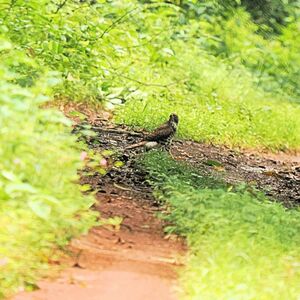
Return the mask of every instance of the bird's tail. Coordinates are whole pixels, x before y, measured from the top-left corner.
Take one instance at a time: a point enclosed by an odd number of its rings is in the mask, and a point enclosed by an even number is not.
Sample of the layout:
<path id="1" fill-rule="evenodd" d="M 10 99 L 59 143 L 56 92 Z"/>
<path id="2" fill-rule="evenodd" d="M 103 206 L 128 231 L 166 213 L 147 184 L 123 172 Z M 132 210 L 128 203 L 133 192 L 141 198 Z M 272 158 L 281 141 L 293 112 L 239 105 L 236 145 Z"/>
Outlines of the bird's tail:
<path id="1" fill-rule="evenodd" d="M 147 141 L 142 141 L 140 142 L 126 147 L 125 150 L 133 149 L 136 148 L 141 147 L 147 144 L 149 142 Z"/>

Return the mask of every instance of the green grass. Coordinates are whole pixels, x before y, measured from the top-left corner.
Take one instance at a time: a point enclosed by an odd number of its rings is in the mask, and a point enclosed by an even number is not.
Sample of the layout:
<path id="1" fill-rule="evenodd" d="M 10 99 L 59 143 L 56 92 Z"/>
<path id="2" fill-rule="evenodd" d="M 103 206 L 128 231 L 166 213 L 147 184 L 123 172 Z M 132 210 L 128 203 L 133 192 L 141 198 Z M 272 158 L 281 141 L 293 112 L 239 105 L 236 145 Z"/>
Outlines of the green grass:
<path id="1" fill-rule="evenodd" d="M 288 23 L 277 36 L 266 37 L 261 35 L 251 16 L 242 8 L 226 8 L 226 1 L 181 1 L 182 8 L 171 1 L 96 1 L 95 5 L 87 1 L 64 1 L 62 6 L 58 1 L 39 0 L 23 1 L 4 2 L 0 10 L 0 28 L 6 39 L 0 38 L 0 218 L 0 297 L 31 285 L 46 268 L 53 247 L 62 246 L 74 235 L 84 231 L 93 223 L 93 216 L 87 211 L 93 200 L 82 196 L 72 181 L 80 164 L 78 150 L 66 126 L 67 120 L 55 111 L 39 109 L 46 97 L 96 104 L 119 103 L 124 100 L 126 104 L 118 112 L 116 121 L 151 129 L 166 120 L 170 112 L 178 112 L 180 119 L 179 136 L 200 141 L 211 141 L 236 147 L 251 147 L 278 150 L 300 150 L 300 107 L 288 101 L 299 102 L 299 23 L 291 17 L 297 12 L 292 5 L 283 4 L 294 12 L 285 19 Z M 193 253 L 186 276 L 185 286 L 188 293 L 197 298 L 200 292 L 219 293 L 211 299 L 227 297 L 232 283 L 241 290 L 237 294 L 246 290 L 247 296 L 261 284 L 265 296 L 272 285 L 276 297 L 282 293 L 284 299 L 293 299 L 295 282 L 299 276 L 294 260 L 292 240 L 287 232 L 300 228 L 294 212 L 287 212 L 280 206 L 257 200 L 246 192 L 226 192 L 223 185 L 202 177 L 187 175 L 190 171 L 167 162 L 162 167 L 162 174 L 166 173 L 165 167 L 172 167 L 173 183 L 165 182 L 164 176 L 160 182 L 164 186 L 168 183 L 169 200 L 174 208 L 170 218 L 178 223 L 175 229 L 188 236 Z M 287 246 L 275 239 L 282 225 Z M 250 239 L 248 230 L 253 227 L 260 233 Z M 45 70 L 52 70 L 51 76 L 44 78 Z M 236 214 L 232 216 L 231 204 L 237 207 Z M 247 257 L 251 261 L 260 261 L 260 265 L 248 263 Z M 253 214 L 259 222 L 250 222 Z M 241 257 L 235 260 L 231 253 Z M 249 219 L 243 223 L 245 213 Z M 199 240 L 199 231 L 204 232 Z M 268 245 L 265 236 L 271 240 Z M 261 260 L 266 258 L 265 266 Z"/>
<path id="2" fill-rule="evenodd" d="M 183 138 L 192 139 L 196 141 L 211 142 L 228 145 L 234 147 L 263 148 L 273 150 L 300 150 L 300 106 L 289 102 L 278 96 L 269 94 L 256 86 L 254 82 L 255 78 L 245 69 L 240 67 L 230 68 L 226 62 L 212 57 L 204 52 L 189 48 L 183 51 L 179 46 L 177 54 L 181 61 L 172 62 L 165 72 L 169 77 L 168 82 L 174 81 L 174 69 L 178 70 L 177 77 L 186 78 L 186 84 L 179 83 L 168 90 L 163 91 L 158 95 L 149 90 L 147 96 L 127 101 L 119 110 L 115 121 L 145 128 L 152 129 L 160 123 L 166 120 L 171 112 L 175 112 L 179 115 L 180 121 L 178 135 Z"/>
<path id="3" fill-rule="evenodd" d="M 36 1 L 21 1 L 16 5 L 4 4 L 0 12 L 1 28 L 19 49 L 34 59 L 37 65 L 25 68 L 20 64 L 13 67 L 23 74 L 18 80 L 21 85 L 30 85 L 38 75 L 42 66 L 59 73 L 61 83 L 53 88 L 52 97 L 93 104 L 114 104 L 125 101 L 125 105 L 116 118 L 119 122 L 151 128 L 165 120 L 170 112 L 176 111 L 181 119 L 179 133 L 181 137 L 239 147 L 264 148 L 274 150 L 300 150 L 299 64 L 300 58 L 298 22 L 291 17 L 278 35 L 262 36 L 250 13 L 235 2 L 234 8 L 222 1 L 183 1 L 181 8 L 172 1 L 124 1 L 115 0 L 108 3 L 100 1 L 92 5 L 78 1 L 67 1 L 59 10 L 56 2 Z M 291 15 L 297 9 L 290 5 Z"/>
<path id="4" fill-rule="evenodd" d="M 188 166 L 172 161 L 164 154 L 157 152 L 152 152 L 143 159 L 142 163 L 150 173 L 150 180 L 156 189 L 156 195 L 165 202 L 168 207 L 168 214 L 162 216 L 174 225 L 168 227 L 166 231 L 178 233 L 186 237 L 190 248 L 187 265 L 181 275 L 181 282 L 183 289 L 182 299 L 225 300 L 242 299 L 240 300 L 299 299 L 300 293 L 300 257 L 299 253 L 300 239 L 300 210 L 288 210 L 278 203 L 270 202 L 264 195 L 245 186 L 237 187 L 228 187 L 222 183 L 203 176 L 200 172 Z"/>

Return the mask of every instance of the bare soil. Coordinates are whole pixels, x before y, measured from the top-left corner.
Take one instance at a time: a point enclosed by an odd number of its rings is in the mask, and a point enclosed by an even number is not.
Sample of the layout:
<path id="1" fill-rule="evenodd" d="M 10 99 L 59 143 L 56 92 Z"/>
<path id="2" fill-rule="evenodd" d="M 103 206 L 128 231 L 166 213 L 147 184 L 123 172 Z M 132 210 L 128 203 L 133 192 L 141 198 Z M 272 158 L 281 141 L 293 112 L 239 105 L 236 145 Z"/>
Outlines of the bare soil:
<path id="1" fill-rule="evenodd" d="M 125 164 L 122 168 L 112 167 L 108 173 L 104 176 L 97 173 L 82 177 L 81 183 L 89 183 L 93 189 L 98 191 L 96 195 L 97 201 L 93 209 L 101 211 L 101 217 L 106 218 L 118 216 L 123 220 L 120 226 L 107 225 L 91 229 L 87 236 L 72 241 L 70 248 L 73 257 L 66 262 L 69 267 L 62 272 L 59 278 L 53 281 L 46 279 L 38 283 L 39 290 L 29 293 L 23 292 L 13 298 L 13 300 L 48 300 L 73 299 L 92 300 L 96 299 L 107 300 L 121 299 L 136 300 L 158 299 L 162 300 L 177 299 L 179 290 L 177 283 L 177 274 L 184 262 L 186 247 L 184 241 L 176 236 L 166 236 L 163 229 L 166 224 L 155 216 L 162 209 L 153 196 L 151 187 L 146 180 L 147 175 L 136 165 L 135 158 L 143 149 L 138 149 L 128 152 L 123 150 L 127 146 L 142 140 L 143 132 L 133 131 L 125 126 L 112 125 L 108 120 L 111 116 L 107 115 L 100 119 L 94 115 L 91 121 L 93 130 L 97 133 L 96 137 L 84 137 L 90 147 L 98 151 L 105 149 L 114 149 Z M 241 152 L 218 146 L 196 143 L 189 141 L 174 141 L 171 150 L 174 159 L 186 162 L 201 169 L 206 173 L 221 178 L 232 185 L 246 182 L 253 185 L 264 192 L 276 201 L 282 201 L 287 207 L 300 205 L 300 156 L 264 154 L 249 152 Z M 82 128 L 82 124 L 74 129 L 75 133 Z"/>
<path id="2" fill-rule="evenodd" d="M 175 159 L 182 160 L 191 164 L 214 176 L 221 178 L 230 184 L 234 184 L 246 183 L 255 187 L 263 192 L 273 200 L 281 202 L 287 207 L 300 206 L 300 155 L 270 154 L 264 154 L 244 151 L 244 152 L 234 150 L 221 146 L 203 144 L 187 141 L 178 141 L 174 146 L 173 151 Z"/>
<path id="3" fill-rule="evenodd" d="M 89 234 L 79 239 L 73 240 L 70 246 L 72 253 L 72 258 L 63 263 L 70 266 L 61 273 L 60 277 L 54 281 L 44 280 L 38 283 L 39 290 L 29 293 L 23 292 L 13 298 L 15 300 L 50 300 L 71 299 L 92 300 L 96 299 L 107 300 L 121 299 L 136 300 L 150 299 L 175 300 L 178 290 L 176 278 L 178 270 L 182 264 L 185 251 L 185 246 L 183 241 L 176 237 L 168 237 L 164 235 L 163 230 L 164 223 L 154 216 L 160 208 L 153 206 L 149 198 L 144 199 L 140 193 L 126 193 L 122 190 L 117 191 L 114 186 L 106 186 L 107 193 L 97 195 L 97 202 L 95 209 L 101 211 L 101 217 L 105 218 L 118 216 L 124 218 L 119 229 L 109 225 L 96 227 L 90 230 Z"/>
<path id="4" fill-rule="evenodd" d="M 106 225 L 92 228 L 87 235 L 72 241 L 69 248 L 72 254 L 70 258 L 59 262 L 67 268 L 54 280 L 46 279 L 41 281 L 37 284 L 38 290 L 31 292 L 22 292 L 15 296 L 12 300 L 50 300 L 71 299 L 92 300 L 96 299 L 107 300 L 121 299 L 136 300 L 158 299 L 165 300 L 176 300 L 179 289 L 177 283 L 178 272 L 183 264 L 186 247 L 184 241 L 176 236 L 166 236 L 163 229 L 166 224 L 155 216 L 160 210 L 152 194 L 151 187 L 145 181 L 145 174 L 139 171 L 134 172 L 134 163 L 128 162 L 128 166 L 121 169 L 117 168 L 111 169 L 109 173 L 105 176 L 96 173 L 92 176 L 82 176 L 81 184 L 89 183 L 94 190 L 98 190 L 94 209 L 100 212 L 102 218 L 107 219 L 111 217 L 122 217 L 121 225 Z M 117 140 L 114 136 L 110 136 L 103 145 L 95 147 L 100 151 L 113 148 Z M 128 188 L 130 183 L 132 188 Z"/>
<path id="5" fill-rule="evenodd" d="M 259 153 L 251 151 L 245 151 L 234 150 L 227 147 L 184 140 L 178 140 L 173 142 L 171 149 L 171 154 L 175 160 L 182 161 L 199 169 L 205 174 L 211 175 L 234 185 L 244 183 L 251 185 L 263 192 L 274 201 L 280 201 L 287 207 L 292 207 L 300 205 L 300 155 L 296 155 L 281 153 Z M 109 179 L 124 185 L 131 190 L 136 189 L 146 192 L 151 192 L 151 188 L 145 183 L 146 174 L 141 173 L 141 171 L 135 164 L 135 159 L 145 149 L 139 148 L 133 150 L 123 151 L 128 145 L 136 143 L 143 139 L 144 132 L 133 131 L 125 126 L 109 125 L 106 122 L 94 123 L 93 129 L 98 135 L 94 138 L 88 138 L 87 142 L 92 148 L 99 149 L 99 143 L 108 149 L 114 149 L 119 155 L 120 159 L 126 163 L 125 168 L 112 170 L 108 177 L 98 178 L 98 182 L 102 183 Z"/>

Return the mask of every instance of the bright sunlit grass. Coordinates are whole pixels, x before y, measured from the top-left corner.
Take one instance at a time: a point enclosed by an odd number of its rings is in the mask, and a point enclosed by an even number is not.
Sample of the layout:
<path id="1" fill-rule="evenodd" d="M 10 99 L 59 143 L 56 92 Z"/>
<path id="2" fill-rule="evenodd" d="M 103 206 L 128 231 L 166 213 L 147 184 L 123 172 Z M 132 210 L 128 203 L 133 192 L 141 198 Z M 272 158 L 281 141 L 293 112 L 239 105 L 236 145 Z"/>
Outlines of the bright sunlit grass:
<path id="1" fill-rule="evenodd" d="M 181 73 L 181 77 L 186 77 L 187 83 L 175 85 L 167 91 L 162 92 L 160 97 L 156 94 L 151 94 L 151 90 L 144 98 L 130 100 L 120 109 L 116 118 L 117 122 L 124 122 L 130 125 L 136 125 L 148 129 L 152 129 L 160 123 L 166 120 L 171 112 L 176 112 L 179 116 L 180 122 L 178 135 L 183 138 L 192 139 L 196 141 L 212 142 L 237 147 L 264 148 L 274 150 L 291 150 L 300 149 L 300 108 L 298 104 L 292 104 L 283 98 L 267 93 L 255 86 L 253 77 L 243 68 L 231 68 L 224 62 L 213 58 L 204 53 L 197 54 L 195 49 L 178 54 L 182 61 L 175 64 L 179 64 L 171 67 L 165 71 L 172 74 L 171 68 L 175 68 Z M 194 57 L 190 61 L 188 57 Z M 168 81 L 172 82 L 171 76 Z"/>

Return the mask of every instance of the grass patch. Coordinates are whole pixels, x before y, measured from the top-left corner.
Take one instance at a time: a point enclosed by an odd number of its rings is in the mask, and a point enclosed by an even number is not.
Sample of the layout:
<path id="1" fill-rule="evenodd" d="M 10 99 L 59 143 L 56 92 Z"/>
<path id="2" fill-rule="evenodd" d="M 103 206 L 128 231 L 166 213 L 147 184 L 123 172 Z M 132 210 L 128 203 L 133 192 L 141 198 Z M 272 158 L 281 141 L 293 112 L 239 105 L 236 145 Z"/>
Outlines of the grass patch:
<path id="1" fill-rule="evenodd" d="M 35 2 L 21 1 L 14 5 L 4 4 L 0 12 L 1 26 L 7 37 L 13 41 L 21 51 L 34 59 L 36 65 L 25 69 L 22 64 L 13 67 L 22 73 L 17 82 L 29 87 L 41 71 L 41 65 L 57 73 L 61 81 L 53 88 L 52 97 L 94 105 L 101 104 L 113 107 L 125 102 L 125 106 L 118 115 L 117 121 L 152 128 L 165 119 L 170 112 L 176 111 L 181 119 L 179 133 L 181 137 L 233 146 L 264 148 L 275 150 L 300 150 L 300 119 L 299 94 L 299 23 L 291 17 L 284 17 L 288 21 L 276 35 L 262 35 L 251 14 L 252 10 L 234 1 L 231 6 L 228 1 L 184 1 L 178 6 L 176 1 L 113 1 L 94 1 L 90 2 L 68 1 L 62 6 L 52 1 Z M 296 15 L 296 7 L 284 5 L 292 16 Z"/>
<path id="2" fill-rule="evenodd" d="M 299 247 L 300 243 L 300 210 L 288 210 L 278 203 L 271 202 L 264 195 L 245 186 L 237 187 L 227 186 L 221 182 L 212 181 L 191 167 L 172 161 L 164 153 L 152 152 L 143 157 L 142 163 L 150 173 L 150 179 L 155 188 L 157 197 L 165 201 L 168 208 L 168 214 L 162 216 L 173 224 L 167 228 L 167 232 L 176 232 L 186 237 L 190 248 L 190 252 L 186 267 L 181 276 L 181 281 L 184 291 L 183 299 L 244 299 L 299 299 L 300 263 Z"/>
<path id="3" fill-rule="evenodd" d="M 119 110 L 116 118 L 117 122 L 140 126 L 144 128 L 151 129 L 167 119 L 170 113 L 175 112 L 179 115 L 180 121 L 178 135 L 183 138 L 192 139 L 196 141 L 224 144 L 235 147 L 263 148 L 273 150 L 300 150 L 300 106 L 287 101 L 282 98 L 264 91 L 255 84 L 255 79 L 244 67 L 230 67 L 227 62 L 193 48 L 185 49 L 180 45 L 176 51 L 178 60 L 171 61 L 165 69 L 165 73 L 169 75 L 169 83 L 179 78 L 185 78 L 185 84 L 178 84 L 171 89 L 161 92 L 160 95 L 149 90 L 147 96 L 139 99 L 135 98 L 127 101 Z M 176 77 L 173 70 L 177 70 Z"/>

